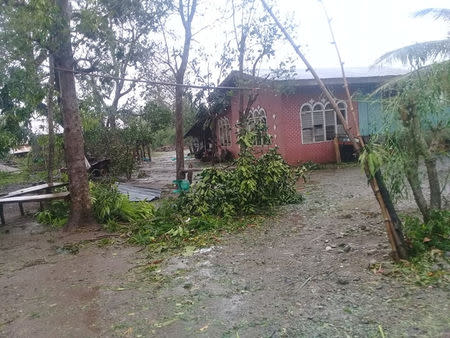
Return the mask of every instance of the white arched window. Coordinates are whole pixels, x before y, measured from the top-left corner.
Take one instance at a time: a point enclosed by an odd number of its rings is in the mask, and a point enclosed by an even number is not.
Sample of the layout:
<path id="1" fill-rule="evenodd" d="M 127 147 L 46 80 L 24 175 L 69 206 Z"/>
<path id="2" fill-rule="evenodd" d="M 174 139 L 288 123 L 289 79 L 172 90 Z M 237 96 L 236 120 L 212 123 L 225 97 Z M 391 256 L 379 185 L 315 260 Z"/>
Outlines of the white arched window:
<path id="1" fill-rule="evenodd" d="M 315 102 L 311 100 L 309 103 L 306 103 L 301 106 L 300 111 L 302 130 L 302 144 L 333 140 L 334 137 L 344 135 L 344 130 L 342 124 L 338 120 L 332 106 L 329 102 Z M 345 119 L 347 119 L 347 106 L 345 102 L 339 100 L 338 106 Z"/>
<path id="2" fill-rule="evenodd" d="M 302 105 L 301 109 L 301 113 L 302 135 L 302 143 L 309 143 L 313 142 L 313 132 L 312 111 L 312 106 L 308 103 L 306 103 Z"/>
<path id="3" fill-rule="evenodd" d="M 313 137 L 314 135 L 313 141 L 316 142 L 324 141 L 324 135 L 325 137 L 324 130 L 324 105 L 321 103 L 315 103 L 313 107 Z"/>
<path id="4" fill-rule="evenodd" d="M 218 125 L 219 141 L 221 146 L 230 146 L 231 144 L 231 130 L 229 120 L 227 117 L 223 117 L 218 120 Z"/>
<path id="5" fill-rule="evenodd" d="M 265 142 L 267 133 L 267 116 L 265 110 L 259 106 L 258 107 L 250 109 L 248 116 L 247 122 L 248 130 L 257 132 L 257 136 L 254 143 L 256 145 L 263 145 L 268 142 Z"/>
<path id="6" fill-rule="evenodd" d="M 339 107 L 341 113 L 346 121 L 347 121 L 347 104 L 344 102 L 342 101 L 338 103 L 338 107 Z M 345 131 L 342 124 L 338 118 L 337 121 L 337 132 L 336 130 L 337 136 L 346 136 Z"/>
<path id="7" fill-rule="evenodd" d="M 336 121 L 335 112 L 331 104 L 328 102 L 325 106 L 325 115 L 326 135 L 326 140 L 333 140 L 336 135 Z"/>

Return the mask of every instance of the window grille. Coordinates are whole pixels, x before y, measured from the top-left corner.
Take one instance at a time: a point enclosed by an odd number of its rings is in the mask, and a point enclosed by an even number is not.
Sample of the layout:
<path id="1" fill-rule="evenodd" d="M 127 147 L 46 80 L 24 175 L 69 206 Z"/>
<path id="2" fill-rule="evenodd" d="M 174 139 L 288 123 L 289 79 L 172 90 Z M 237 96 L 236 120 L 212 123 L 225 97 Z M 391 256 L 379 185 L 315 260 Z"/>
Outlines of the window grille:
<path id="1" fill-rule="evenodd" d="M 267 144 L 267 116 L 265 110 L 259 106 L 258 107 L 250 109 L 248 116 L 247 122 L 248 130 L 256 132 L 256 135 L 254 143 L 256 145 L 262 145 Z"/>
<path id="2" fill-rule="evenodd" d="M 301 106 L 300 111 L 302 134 L 302 143 L 305 144 L 326 141 L 332 140 L 337 136 L 343 136 L 345 133 L 343 126 L 337 118 L 332 106 L 329 102 L 324 103 L 320 102 L 315 102 L 311 100 L 310 103 L 306 103 Z M 345 119 L 347 120 L 347 106 L 345 102 L 339 100 L 338 106 Z"/>
<path id="3" fill-rule="evenodd" d="M 223 117 L 218 120 L 219 141 L 221 146 L 230 146 L 231 144 L 231 130 L 229 120 L 227 117 Z"/>

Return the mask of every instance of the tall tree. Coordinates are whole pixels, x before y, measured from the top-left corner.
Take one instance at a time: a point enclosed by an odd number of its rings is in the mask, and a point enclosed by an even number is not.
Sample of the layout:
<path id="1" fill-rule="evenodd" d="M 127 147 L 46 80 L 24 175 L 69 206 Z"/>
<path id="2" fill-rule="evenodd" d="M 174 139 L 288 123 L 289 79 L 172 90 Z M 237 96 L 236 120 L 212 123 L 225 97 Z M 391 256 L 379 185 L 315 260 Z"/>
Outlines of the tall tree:
<path id="1" fill-rule="evenodd" d="M 231 56 L 236 55 L 238 70 L 238 87 L 246 87 L 246 81 L 243 73 L 250 74 L 253 78 L 257 75 L 260 65 L 264 59 L 268 59 L 275 54 L 276 43 L 281 37 L 281 33 L 277 26 L 268 24 L 271 17 L 260 7 L 259 1 L 253 0 L 231 0 L 231 13 L 235 49 Z M 248 112 L 257 98 L 257 94 L 245 92 L 244 90 L 239 90 L 239 118 L 241 126 L 245 125 Z M 286 24 L 283 26 L 291 28 L 291 26 Z M 265 78 L 271 74 L 264 74 Z"/>
<path id="2" fill-rule="evenodd" d="M 184 143 L 183 120 L 183 98 L 186 89 L 185 82 L 185 77 L 188 66 L 189 58 L 191 50 L 191 44 L 193 36 L 192 25 L 197 9 L 197 0 L 178 0 L 175 14 L 181 21 L 183 28 L 183 36 L 178 36 L 174 31 L 169 28 L 170 24 L 166 21 L 161 22 L 162 30 L 162 49 L 156 59 L 168 68 L 162 71 L 167 77 L 175 80 L 174 102 L 175 112 L 175 123 L 176 171 L 176 179 L 182 179 L 185 177 L 184 168 Z M 181 47 L 176 45 L 180 39 L 184 42 Z"/>
<path id="3" fill-rule="evenodd" d="M 157 22 L 166 14 L 170 4 L 167 0 L 150 1 L 130 0 L 113 0 L 109 1 L 95 0 L 93 1 L 79 1 L 80 6 L 74 14 L 77 50 L 74 52 L 78 59 L 79 67 L 83 67 L 99 77 L 81 77 L 82 93 L 95 99 L 106 113 L 106 123 L 108 127 L 115 128 L 118 112 L 121 107 L 126 106 L 126 100 L 135 88 L 135 82 L 127 82 L 123 79 L 130 76 L 130 74 L 141 74 L 146 71 L 145 67 L 153 52 L 154 43 L 150 33 L 154 32 L 157 26 Z"/>
<path id="4" fill-rule="evenodd" d="M 439 158 L 446 154 L 442 150 L 445 141 L 442 136 L 449 127 L 450 122 L 448 118 L 448 98 L 450 94 L 450 60 L 428 66 L 414 71 L 401 78 L 386 84 L 377 91 L 387 98 L 383 99 L 384 107 L 385 128 L 380 131 L 381 137 L 374 142 L 381 142 L 384 150 L 389 156 L 389 161 L 385 161 L 385 167 L 388 174 L 388 182 L 392 192 L 398 196 L 405 191 L 405 179 L 411 190 L 415 201 L 423 217 L 424 221 L 428 221 L 432 210 L 441 209 L 443 189 L 439 178 L 437 164 Z M 422 162 L 426 169 L 424 177 L 427 179 L 429 188 L 429 200 L 423 188 L 422 176 L 419 169 Z"/>
<path id="5" fill-rule="evenodd" d="M 48 14 L 51 12 L 51 6 L 48 2 L 32 1 L 28 3 L 23 2 L 3 1 L 0 5 L 0 129 L 0 153 L 7 151 L 12 147 L 19 145 L 27 140 L 29 133 L 29 122 L 33 113 L 40 109 L 45 95 L 43 80 L 45 74 L 41 66 L 48 56 L 46 47 L 51 20 Z"/>
<path id="6" fill-rule="evenodd" d="M 180 65 L 177 67 L 175 77 L 177 85 L 175 91 L 175 118 L 176 140 L 176 179 L 182 179 L 185 177 L 184 171 L 184 143 L 183 120 L 183 94 L 185 89 L 183 87 L 186 70 L 189 58 L 192 36 L 192 24 L 197 7 L 197 0 L 185 0 L 179 0 L 179 6 L 178 10 L 184 29 L 184 41 L 182 53 L 180 54 L 181 60 Z"/>
<path id="7" fill-rule="evenodd" d="M 59 12 L 59 23 L 54 36 L 56 47 L 54 51 L 54 65 L 57 72 L 63 116 L 64 134 L 64 147 L 69 179 L 69 188 L 71 196 L 70 213 L 66 229 L 71 230 L 81 227 L 93 224 L 93 219 L 91 211 L 91 205 L 87 173 L 85 164 L 84 147 L 84 143 L 81 125 L 81 120 L 76 92 L 74 73 L 74 62 L 71 42 L 70 27 L 71 9 L 68 0 L 56 0 L 56 4 Z"/>

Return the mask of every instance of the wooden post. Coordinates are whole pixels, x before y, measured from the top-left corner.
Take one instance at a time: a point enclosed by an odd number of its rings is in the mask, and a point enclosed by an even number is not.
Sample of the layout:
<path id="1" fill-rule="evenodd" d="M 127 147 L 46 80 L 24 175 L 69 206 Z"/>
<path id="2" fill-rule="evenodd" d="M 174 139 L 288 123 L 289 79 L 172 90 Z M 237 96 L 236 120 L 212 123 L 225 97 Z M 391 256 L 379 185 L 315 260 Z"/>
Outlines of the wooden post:
<path id="1" fill-rule="evenodd" d="M 334 146 L 336 157 L 336 163 L 341 163 L 341 156 L 339 146 L 339 141 L 337 137 L 336 136 L 333 140 L 334 144 Z"/>

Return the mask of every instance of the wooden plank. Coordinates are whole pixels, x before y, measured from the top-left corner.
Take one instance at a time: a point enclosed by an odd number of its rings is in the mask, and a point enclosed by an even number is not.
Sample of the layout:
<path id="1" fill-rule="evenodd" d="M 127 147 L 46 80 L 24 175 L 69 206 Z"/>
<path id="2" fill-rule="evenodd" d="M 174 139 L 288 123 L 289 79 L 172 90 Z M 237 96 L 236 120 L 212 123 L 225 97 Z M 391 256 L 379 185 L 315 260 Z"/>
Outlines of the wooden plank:
<path id="1" fill-rule="evenodd" d="M 62 192 L 49 194 L 33 195 L 23 196 L 7 197 L 0 199 L 0 204 L 14 203 L 29 202 L 36 202 L 55 199 L 62 199 L 68 197 L 70 193 L 67 190 L 66 192 Z"/>
<path id="2" fill-rule="evenodd" d="M 51 189 L 53 188 L 60 187 L 68 185 L 68 183 L 58 182 L 54 182 L 56 183 L 48 184 L 42 184 L 26 188 L 11 192 L 4 196 L 5 197 L 11 197 L 23 195 L 47 189 Z"/>
<path id="3" fill-rule="evenodd" d="M 336 136 L 333 140 L 335 152 L 336 158 L 336 163 L 341 163 L 341 156 L 339 146 L 339 142 L 337 137 Z"/>

